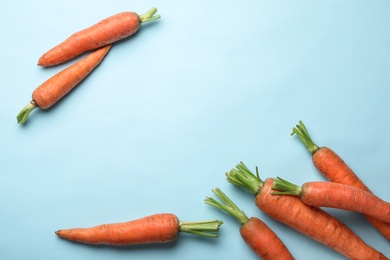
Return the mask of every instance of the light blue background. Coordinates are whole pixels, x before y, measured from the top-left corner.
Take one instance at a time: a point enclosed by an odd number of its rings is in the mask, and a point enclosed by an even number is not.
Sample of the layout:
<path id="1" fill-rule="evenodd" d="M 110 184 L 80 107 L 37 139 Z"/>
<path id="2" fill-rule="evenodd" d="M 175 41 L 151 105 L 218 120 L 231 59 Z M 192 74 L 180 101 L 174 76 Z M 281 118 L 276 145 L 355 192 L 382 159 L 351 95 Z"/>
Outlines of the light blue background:
<path id="1" fill-rule="evenodd" d="M 224 174 L 242 160 L 253 170 L 258 164 L 262 178 L 281 176 L 300 185 L 307 181 L 324 179 L 313 166 L 309 154 L 297 138 L 290 136 L 291 128 L 303 119 L 315 141 L 337 151 L 376 194 L 389 202 L 390 106 L 390 1 L 204 1 L 143 1 L 16 0 L 0 2 L 2 94 L 0 98 L 1 167 L 0 176 L 0 259 L 258 259 L 240 237 L 238 222 L 230 216 L 204 204 L 204 197 L 212 195 L 211 189 L 218 186 L 248 215 L 260 217 L 279 235 L 297 259 L 344 259 L 341 255 L 269 218 L 254 206 L 252 195 L 226 182 Z M 71 34 L 113 14 L 123 11 L 143 13 L 155 5 L 162 17 L 159 21 L 144 25 L 136 35 L 115 45 L 99 67 L 88 78 L 49 111 L 34 110 L 24 126 L 16 124 L 16 114 L 30 101 L 32 91 L 45 80 L 75 61 L 47 69 L 36 66 L 39 56 Z M 91 226 L 103 223 L 125 221 L 160 212 L 172 212 L 182 220 L 220 219 L 224 221 L 218 240 L 180 234 L 178 241 L 170 244 L 121 248 L 83 245 L 59 239 L 54 233 L 56 229 Z M 369 244 L 390 257 L 390 245 L 361 215 L 337 210 L 328 210 L 343 221 Z"/>

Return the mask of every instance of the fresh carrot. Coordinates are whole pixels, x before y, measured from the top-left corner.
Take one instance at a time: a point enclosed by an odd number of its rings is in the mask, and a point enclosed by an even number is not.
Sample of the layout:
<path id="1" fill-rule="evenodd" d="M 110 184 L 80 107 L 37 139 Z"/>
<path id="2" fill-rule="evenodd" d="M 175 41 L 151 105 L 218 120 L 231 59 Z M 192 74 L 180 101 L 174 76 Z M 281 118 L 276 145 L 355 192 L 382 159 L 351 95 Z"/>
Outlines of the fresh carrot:
<path id="1" fill-rule="evenodd" d="M 314 143 L 302 121 L 292 129 L 291 135 L 296 134 L 311 154 L 314 166 L 318 169 L 321 174 L 331 181 L 334 182 L 352 186 L 366 191 L 371 192 L 369 188 L 364 183 L 347 164 L 338 154 L 331 149 L 325 146 L 320 147 Z M 367 215 L 365 217 L 386 239 L 390 241 L 390 223 L 384 222 Z"/>
<path id="2" fill-rule="evenodd" d="M 205 203 L 216 208 L 223 210 L 233 216 L 241 224 L 240 233 L 244 240 L 259 257 L 265 260 L 290 260 L 294 258 L 280 238 L 275 234 L 273 230 L 266 225 L 263 221 L 255 217 L 248 218 L 244 212 L 218 188 L 216 188 L 211 191 L 222 201 L 220 202 L 211 197 L 206 197 Z"/>
<path id="3" fill-rule="evenodd" d="M 350 259 L 389 259 L 381 253 L 367 244 L 343 223 L 320 208 L 307 205 L 302 202 L 297 196 L 272 195 L 272 186 L 274 182 L 274 178 L 269 178 L 264 181 L 260 179 L 257 168 L 256 169 L 257 174 L 255 176 L 242 162 L 226 174 L 228 182 L 232 183 L 240 187 L 248 190 L 255 195 L 255 203 L 260 210 L 275 219 L 285 224 L 303 234 L 325 245 Z"/>
<path id="4" fill-rule="evenodd" d="M 26 122 L 31 111 L 38 107 L 42 109 L 50 108 L 53 105 L 70 91 L 92 72 L 101 62 L 112 46 L 108 45 L 93 52 L 81 60 L 56 74 L 43 83 L 34 90 L 32 94 L 32 101 L 26 106 L 25 106 L 17 116 L 18 123 L 23 124 Z"/>
<path id="5" fill-rule="evenodd" d="M 120 246 L 144 244 L 163 243 L 167 243 L 176 240 L 180 232 L 184 232 L 197 235 L 209 237 L 217 237 L 217 233 L 223 221 L 215 220 L 196 222 L 183 222 L 179 221 L 176 215 L 169 213 L 160 213 L 125 222 L 105 224 L 87 228 L 74 228 L 55 231 L 58 236 L 66 239 L 72 241 L 89 244 L 102 244 Z"/>
<path id="6" fill-rule="evenodd" d="M 160 15 L 156 15 L 157 9 L 155 8 L 151 8 L 147 13 L 140 15 L 133 12 L 122 12 L 107 18 L 91 26 L 73 34 L 64 41 L 51 49 L 40 57 L 38 64 L 40 66 L 52 66 L 64 62 L 77 56 L 86 51 L 96 49 L 123 39 L 132 35 L 140 29 L 141 23 L 145 23 L 154 20 L 159 19 Z"/>
<path id="7" fill-rule="evenodd" d="M 319 181 L 315 182 L 307 182 L 300 186 L 294 184 L 279 177 L 276 178 L 272 187 L 276 191 L 272 194 L 283 195 L 290 195 L 299 196 L 304 203 L 316 207 L 325 207 L 334 208 L 357 212 L 368 215 L 385 222 L 390 222 L 390 204 L 371 193 L 348 185 L 331 182 L 323 182 Z"/>

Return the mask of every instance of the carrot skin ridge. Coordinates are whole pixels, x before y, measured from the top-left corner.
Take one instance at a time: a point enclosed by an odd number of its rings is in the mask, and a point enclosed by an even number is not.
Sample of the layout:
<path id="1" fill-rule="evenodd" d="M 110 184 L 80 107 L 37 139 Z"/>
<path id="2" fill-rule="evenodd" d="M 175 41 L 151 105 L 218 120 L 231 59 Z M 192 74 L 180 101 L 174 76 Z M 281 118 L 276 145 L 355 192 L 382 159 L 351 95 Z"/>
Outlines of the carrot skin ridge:
<path id="1" fill-rule="evenodd" d="M 316 207 L 328 207 L 357 212 L 369 215 L 379 220 L 386 222 L 390 222 L 390 204 L 371 193 L 361 189 L 351 186 L 339 183 L 331 182 L 308 182 L 299 187 L 280 178 L 276 178 L 272 188 L 279 191 L 273 193 L 273 194 L 292 195 L 299 196 L 304 203 Z"/>
<path id="2" fill-rule="evenodd" d="M 367 244 L 359 237 L 346 225 L 323 210 L 319 208 L 304 204 L 298 197 L 294 196 L 276 195 L 272 194 L 272 186 L 275 179 L 269 178 L 263 182 L 260 178 L 258 181 L 259 190 L 255 197 L 255 203 L 258 208 L 271 217 L 281 222 L 316 241 L 321 243 L 336 251 L 350 259 L 389 259 L 383 254 Z M 228 183 L 233 180 L 237 181 L 237 176 L 244 173 L 235 168 L 227 174 Z M 246 173 L 241 178 L 247 178 L 248 173 Z"/>
<path id="3" fill-rule="evenodd" d="M 226 212 L 232 216 L 241 224 L 240 229 L 240 235 L 246 243 L 261 259 L 268 260 L 290 260 L 295 259 L 282 241 L 271 228 L 270 228 L 261 220 L 255 217 L 248 218 L 242 210 L 225 194 L 218 188 L 212 190 L 220 201 L 218 201 L 211 197 L 206 197 L 205 203 L 211 206 Z"/>
<path id="4" fill-rule="evenodd" d="M 120 246 L 159 243 L 167 243 L 176 240 L 180 232 L 184 232 L 197 235 L 211 237 L 217 237 L 215 233 L 218 231 L 222 221 L 214 220 L 195 222 L 183 222 L 179 221 L 175 214 L 168 213 L 160 213 L 125 222 L 104 224 L 87 228 L 75 228 L 59 230 L 55 232 L 59 237 L 76 242 L 90 244 L 102 244 Z"/>
<path id="5" fill-rule="evenodd" d="M 66 68 L 50 78 L 35 89 L 32 94 L 32 101 L 25 107 L 21 111 L 17 116 L 18 123 L 23 124 L 26 122 L 31 111 L 37 107 L 44 109 L 49 108 L 62 98 L 75 87 L 91 73 L 102 61 L 111 48 L 110 44 L 93 52 L 81 60 Z"/>
<path id="6" fill-rule="evenodd" d="M 342 158 L 331 149 L 325 146 L 319 147 L 313 142 L 305 126 L 301 120 L 293 129 L 291 135 L 296 134 L 312 155 L 312 161 L 317 170 L 330 181 L 344 184 L 356 187 L 367 191 L 372 192 L 348 165 L 344 161 Z M 367 220 L 390 242 L 390 223 L 384 222 L 367 215 L 364 215 Z"/>
<path id="7" fill-rule="evenodd" d="M 71 59 L 87 51 L 96 49 L 108 45 L 132 35 L 140 29 L 141 23 L 149 22 L 160 18 L 160 15 L 155 15 L 157 8 L 153 8 L 143 15 L 139 15 L 133 12 L 123 12 L 110 16 L 93 25 L 75 33 L 70 36 L 62 42 L 52 48 L 41 56 L 38 61 L 38 66 L 51 66 L 59 64 Z"/>

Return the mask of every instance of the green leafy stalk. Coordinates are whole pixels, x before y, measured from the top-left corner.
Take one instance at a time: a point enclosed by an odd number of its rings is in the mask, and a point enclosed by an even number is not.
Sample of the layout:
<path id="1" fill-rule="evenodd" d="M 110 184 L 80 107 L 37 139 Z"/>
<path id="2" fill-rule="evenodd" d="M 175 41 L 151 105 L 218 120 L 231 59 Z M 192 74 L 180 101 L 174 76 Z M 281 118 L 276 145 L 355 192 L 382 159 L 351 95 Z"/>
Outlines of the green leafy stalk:
<path id="1" fill-rule="evenodd" d="M 219 220 L 206 220 L 208 221 L 190 222 L 179 222 L 179 228 L 180 232 L 183 232 L 202 236 L 211 237 L 215 238 L 218 237 L 217 232 L 219 231 L 219 227 L 223 224 L 223 222 Z"/>
<path id="2" fill-rule="evenodd" d="M 302 121 L 299 121 L 299 124 L 295 126 L 292 130 L 291 135 L 292 135 L 296 134 L 302 142 L 306 147 L 311 154 L 314 154 L 319 148 L 312 140 L 305 126 Z"/>
<path id="3" fill-rule="evenodd" d="M 144 23 L 159 19 L 162 16 L 158 15 L 154 15 L 157 13 L 157 8 L 153 7 L 147 12 L 141 15 L 139 15 L 139 20 L 140 18 L 141 23 Z"/>
<path id="4" fill-rule="evenodd" d="M 216 188 L 212 190 L 215 195 L 219 198 L 221 202 L 220 202 L 215 199 L 211 197 L 206 197 L 205 202 L 207 204 L 214 207 L 224 211 L 228 213 L 238 220 L 241 225 L 245 224 L 249 219 L 242 210 L 237 207 L 232 200 L 229 199 L 226 194 L 225 194 L 218 188 Z"/>
<path id="5" fill-rule="evenodd" d="M 17 122 L 21 124 L 23 124 L 27 121 L 28 117 L 32 110 L 33 110 L 38 107 L 35 101 L 33 100 L 21 110 L 17 116 Z"/>
<path id="6" fill-rule="evenodd" d="M 272 189 L 277 190 L 274 192 L 272 192 L 272 194 L 279 195 L 288 195 L 301 196 L 302 190 L 303 189 L 299 186 L 285 180 L 279 177 L 277 177 L 274 181 L 273 186 L 272 184 Z"/>
<path id="7" fill-rule="evenodd" d="M 256 166 L 256 175 L 251 172 L 243 162 L 241 162 L 235 167 L 237 168 L 233 168 L 230 172 L 226 173 L 227 181 L 237 186 L 241 187 L 250 191 L 254 195 L 258 194 L 260 190 L 264 183 L 263 182 L 260 178 L 258 173 L 258 169 Z"/>

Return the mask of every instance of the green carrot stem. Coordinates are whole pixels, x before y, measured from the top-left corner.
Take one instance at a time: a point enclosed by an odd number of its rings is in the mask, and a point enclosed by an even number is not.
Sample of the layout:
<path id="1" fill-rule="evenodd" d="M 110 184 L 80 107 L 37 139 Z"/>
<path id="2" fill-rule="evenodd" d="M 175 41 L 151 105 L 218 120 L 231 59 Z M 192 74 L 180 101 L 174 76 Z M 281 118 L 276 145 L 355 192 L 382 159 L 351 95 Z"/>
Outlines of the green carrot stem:
<path id="1" fill-rule="evenodd" d="M 223 222 L 219 220 L 206 220 L 208 221 L 190 222 L 179 222 L 179 228 L 180 232 L 182 232 L 203 236 L 210 237 L 214 237 L 214 238 L 218 237 L 217 232 L 219 231 L 219 227 L 223 224 Z"/>
<path id="2" fill-rule="evenodd" d="M 299 124 L 295 126 L 292 130 L 291 135 L 292 135 L 295 133 L 306 147 L 311 154 L 314 154 L 319 148 L 312 140 L 305 126 L 302 121 L 299 121 Z"/>
<path id="3" fill-rule="evenodd" d="M 28 117 L 32 110 L 33 110 L 38 107 L 35 101 L 33 100 L 21 110 L 17 116 L 17 122 L 21 124 L 23 124 L 27 121 Z"/>
<path id="4" fill-rule="evenodd" d="M 274 192 L 272 192 L 272 194 L 279 195 L 289 195 L 300 196 L 302 192 L 302 188 L 299 186 L 285 180 L 279 177 L 277 177 L 274 181 L 273 186 L 272 184 L 272 189 L 277 190 Z"/>
<path id="5" fill-rule="evenodd" d="M 153 7 L 147 12 L 141 15 L 139 15 L 140 22 L 143 23 L 144 23 L 159 19 L 162 16 L 158 15 L 154 15 L 157 13 L 157 8 Z"/>
<path id="6" fill-rule="evenodd" d="M 235 167 L 237 168 L 233 168 L 230 172 L 226 173 L 227 181 L 235 185 L 243 188 L 249 190 L 252 194 L 256 195 L 259 191 L 263 185 L 264 183 L 260 178 L 258 173 L 258 169 L 256 166 L 256 175 L 251 172 L 243 162 L 241 162 Z"/>
<path id="7" fill-rule="evenodd" d="M 211 197 L 206 197 L 205 202 L 207 204 L 214 207 L 224 211 L 228 213 L 234 217 L 241 225 L 245 224 L 249 219 L 242 210 L 237 207 L 232 200 L 229 199 L 226 194 L 225 194 L 218 188 L 216 188 L 212 190 L 215 195 L 222 201 L 220 202 L 215 199 Z"/>

